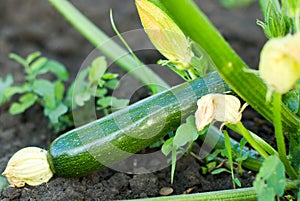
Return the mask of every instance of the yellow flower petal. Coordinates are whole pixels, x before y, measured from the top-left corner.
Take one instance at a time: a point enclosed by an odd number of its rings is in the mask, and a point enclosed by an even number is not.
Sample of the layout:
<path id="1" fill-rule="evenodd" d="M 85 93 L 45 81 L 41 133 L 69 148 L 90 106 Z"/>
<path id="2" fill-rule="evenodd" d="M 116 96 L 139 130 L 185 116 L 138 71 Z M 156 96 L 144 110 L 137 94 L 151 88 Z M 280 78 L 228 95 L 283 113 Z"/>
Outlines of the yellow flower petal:
<path id="1" fill-rule="evenodd" d="M 271 39 L 266 43 L 261 52 L 261 56 L 259 66 L 259 72 L 262 79 L 267 83 L 271 90 L 283 94 L 287 92 L 293 88 L 296 82 L 300 77 L 300 33 L 295 35 L 288 35 L 282 38 L 277 38 Z"/>
<path id="2" fill-rule="evenodd" d="M 212 119 L 225 123 L 235 124 L 241 120 L 241 104 L 239 100 L 239 99 L 234 96 L 230 95 L 216 94 L 209 94 L 202 97 L 197 102 L 198 108 L 195 114 L 195 121 L 197 129 L 198 130 L 202 130 L 214 120 Z"/>
<path id="3" fill-rule="evenodd" d="M 197 110 L 195 114 L 195 120 L 196 126 L 198 131 L 202 130 L 213 121 L 214 117 L 215 109 L 213 103 L 212 96 L 207 95 L 205 96 L 204 96 L 200 99 L 197 102 L 198 109 Z"/>
<path id="4" fill-rule="evenodd" d="M 173 63 L 180 69 L 187 69 L 190 65 L 190 61 L 193 55 L 193 54 L 190 48 L 190 43 L 178 26 L 174 23 L 172 19 L 158 7 L 154 4 L 146 0 L 136 0 L 136 4 L 141 21 L 146 32 L 149 38 L 156 48 L 169 60 Z"/>
<path id="5" fill-rule="evenodd" d="M 43 183 L 48 182 L 51 177 L 53 176 L 53 172 L 52 172 L 48 163 L 47 156 L 47 151 L 36 147 L 28 147 L 22 149 L 15 153 L 9 161 L 5 170 L 2 175 L 6 176 L 7 179 L 10 184 L 15 187 L 22 187 L 26 184 L 33 186 L 39 185 Z"/>

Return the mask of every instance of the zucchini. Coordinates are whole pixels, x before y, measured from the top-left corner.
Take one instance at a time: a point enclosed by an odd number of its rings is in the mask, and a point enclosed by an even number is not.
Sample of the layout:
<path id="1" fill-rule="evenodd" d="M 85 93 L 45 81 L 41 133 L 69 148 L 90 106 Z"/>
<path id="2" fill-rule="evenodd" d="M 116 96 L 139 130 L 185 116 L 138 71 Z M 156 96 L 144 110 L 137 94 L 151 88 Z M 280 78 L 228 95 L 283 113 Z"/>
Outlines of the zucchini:
<path id="1" fill-rule="evenodd" d="M 59 137 L 51 143 L 47 155 L 48 161 L 53 172 L 62 177 L 75 177 L 87 174 L 125 158 L 145 148 L 150 144 L 156 141 L 173 130 L 175 130 L 186 117 L 195 112 L 197 100 L 205 94 L 223 92 L 228 89 L 223 81 L 215 71 L 204 78 L 200 78 L 189 83 L 184 83 L 175 87 L 140 101 L 128 107 L 85 125 L 70 131 Z"/>

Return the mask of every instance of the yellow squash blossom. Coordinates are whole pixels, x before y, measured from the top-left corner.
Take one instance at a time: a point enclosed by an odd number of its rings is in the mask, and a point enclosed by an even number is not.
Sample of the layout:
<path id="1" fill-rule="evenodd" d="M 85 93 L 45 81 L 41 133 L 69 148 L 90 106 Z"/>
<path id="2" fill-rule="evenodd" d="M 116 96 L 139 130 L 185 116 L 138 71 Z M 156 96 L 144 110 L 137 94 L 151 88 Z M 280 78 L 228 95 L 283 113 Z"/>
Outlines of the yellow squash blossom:
<path id="1" fill-rule="evenodd" d="M 262 79 L 266 82 L 269 87 L 271 91 L 275 91 L 279 93 L 283 94 L 287 92 L 292 89 L 297 81 L 300 77 L 300 33 L 295 35 L 288 35 L 282 38 L 277 38 L 271 39 L 266 43 L 261 52 L 261 56 L 259 66 L 259 72 Z"/>
<path id="2" fill-rule="evenodd" d="M 197 102 L 198 108 L 195 114 L 195 120 L 196 126 L 198 131 L 202 130 L 214 120 L 214 119 L 221 122 L 226 123 L 235 124 L 241 120 L 241 104 L 239 100 L 239 99 L 234 96 L 230 95 L 216 94 L 209 94 L 200 98 Z"/>
<path id="3" fill-rule="evenodd" d="M 188 40 L 180 29 L 169 16 L 158 7 L 154 4 L 146 0 L 136 0 L 136 4 L 141 21 L 145 31 L 151 41 L 158 50 L 172 63 L 179 69 L 185 69 L 189 68 L 191 59 L 194 55 L 190 48 L 190 41 Z"/>
<path id="4" fill-rule="evenodd" d="M 49 179 L 53 176 L 53 172 L 51 170 L 47 160 L 47 151 L 36 147 L 28 147 L 22 149 L 15 153 L 9 161 L 5 170 L 2 175 L 6 176 L 9 183 L 14 187 L 22 187 L 26 184 L 33 186 L 36 186 L 49 181 Z"/>

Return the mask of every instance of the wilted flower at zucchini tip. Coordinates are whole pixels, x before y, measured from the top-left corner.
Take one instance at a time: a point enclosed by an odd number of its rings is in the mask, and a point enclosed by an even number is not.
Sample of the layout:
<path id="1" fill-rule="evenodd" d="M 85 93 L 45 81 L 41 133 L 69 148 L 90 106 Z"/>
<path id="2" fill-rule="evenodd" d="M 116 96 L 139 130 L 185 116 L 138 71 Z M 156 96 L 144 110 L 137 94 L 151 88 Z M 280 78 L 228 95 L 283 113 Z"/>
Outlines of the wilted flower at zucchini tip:
<path id="1" fill-rule="evenodd" d="M 242 114 L 241 114 L 244 109 L 246 105 L 241 108 L 241 104 L 239 100 L 239 99 L 232 95 L 216 94 L 209 94 L 200 98 L 197 102 L 198 109 L 195 113 L 195 120 L 196 126 L 198 131 L 202 130 L 214 120 L 214 119 L 221 122 L 225 123 L 235 124 L 239 122 L 241 120 Z"/>
<path id="2" fill-rule="evenodd" d="M 270 39 L 264 46 L 261 52 L 259 67 L 259 73 L 261 77 L 267 84 L 270 90 L 283 94 L 287 92 L 292 89 L 297 81 L 300 77 L 300 33 L 295 35 L 288 35 L 282 38 L 278 38 Z"/>
<path id="3" fill-rule="evenodd" d="M 191 59 L 194 55 L 190 47 L 190 41 L 186 37 L 181 30 L 167 14 L 154 4 L 146 0 L 136 0 L 136 4 L 137 8 L 143 27 L 149 38 L 158 51 L 180 70 L 188 69 L 190 67 L 190 63 Z"/>
<path id="4" fill-rule="evenodd" d="M 14 154 L 8 162 L 7 166 L 5 170 L 2 175 L 6 177 L 9 183 L 14 187 L 22 187 L 26 184 L 33 186 L 36 186 L 49 181 L 53 174 L 48 163 L 47 156 L 47 151 L 40 148 L 34 147 L 28 147 L 20 150 Z"/>

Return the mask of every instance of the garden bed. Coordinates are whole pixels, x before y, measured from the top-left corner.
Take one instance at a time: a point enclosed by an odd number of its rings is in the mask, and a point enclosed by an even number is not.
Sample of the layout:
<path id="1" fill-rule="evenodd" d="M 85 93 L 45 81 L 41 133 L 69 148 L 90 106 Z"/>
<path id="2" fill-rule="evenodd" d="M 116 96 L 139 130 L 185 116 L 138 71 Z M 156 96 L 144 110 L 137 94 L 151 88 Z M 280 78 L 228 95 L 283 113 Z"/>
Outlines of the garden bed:
<path id="1" fill-rule="evenodd" d="M 36 187 L 27 186 L 21 189 L 7 188 L 2 193 L 1 200 L 110 200 L 159 196 L 160 189 L 164 187 L 170 187 L 174 190 L 173 194 L 192 193 L 228 189 L 232 188 L 231 176 L 227 173 L 215 175 L 201 175 L 201 166 L 197 160 L 190 156 L 184 156 L 178 162 L 173 186 L 170 182 L 170 167 L 166 168 L 160 171 L 141 175 L 133 175 L 122 173 L 106 168 L 85 177 L 68 179 L 60 178 L 53 178 L 46 184 Z M 15 80 L 19 81 L 23 80 L 21 67 L 10 61 L 7 56 L 10 52 L 15 52 L 23 56 L 35 51 L 40 51 L 46 56 L 57 60 L 65 64 L 74 79 L 81 64 L 93 48 L 83 37 L 66 22 L 62 18 L 47 1 L 39 1 L 33 0 L 22 2 L 15 0 L 3 0 L 0 9 L 2 27 L 0 37 L 0 45 L 2 52 L 0 56 L 1 67 L 0 78 L 11 72 L 14 76 Z M 258 5 L 255 4 L 243 9 L 229 10 L 221 7 L 216 0 L 210 1 L 196 1 L 233 47 L 250 66 L 255 68 L 258 63 L 259 51 L 265 40 L 262 30 L 254 23 L 260 14 Z M 48 120 L 42 116 L 42 108 L 34 107 L 22 115 L 12 116 L 8 113 L 8 108 L 5 104 L 0 111 L 0 171 L 3 171 L 9 158 L 19 149 L 28 146 L 38 146 L 46 149 L 56 136 L 48 127 Z M 90 18 L 105 31 L 110 35 L 114 35 L 109 22 L 109 9 L 113 8 L 116 23 L 120 31 L 129 31 L 134 29 L 141 28 L 133 2 L 122 2 L 118 0 L 104 1 L 94 1 L 90 0 L 85 2 L 77 1 L 72 1 L 77 6 Z M 250 108 L 244 112 L 243 121 L 246 127 L 258 134 L 263 135 L 269 142 L 273 142 L 272 128 L 266 121 Z M 256 174 L 246 171 L 240 179 L 243 187 L 251 186 Z M 172 85 L 182 82 L 177 76 L 171 76 L 166 72 L 154 69 Z M 155 52 L 145 52 L 141 59 L 147 63 L 154 63 L 159 57 Z M 143 42 L 136 38 L 130 42 Z"/>

